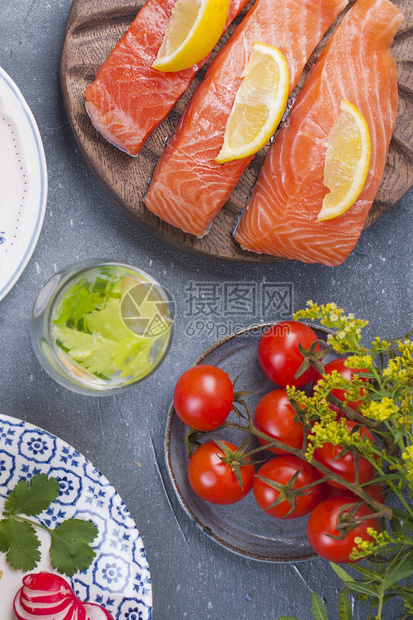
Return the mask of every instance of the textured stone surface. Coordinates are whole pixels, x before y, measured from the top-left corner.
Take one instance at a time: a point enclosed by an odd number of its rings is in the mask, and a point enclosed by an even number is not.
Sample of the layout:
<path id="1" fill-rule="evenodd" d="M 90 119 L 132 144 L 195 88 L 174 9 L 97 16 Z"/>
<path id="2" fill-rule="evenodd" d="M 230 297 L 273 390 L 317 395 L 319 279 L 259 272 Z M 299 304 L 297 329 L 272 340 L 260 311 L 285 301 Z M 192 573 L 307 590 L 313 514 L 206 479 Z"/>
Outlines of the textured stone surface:
<path id="1" fill-rule="evenodd" d="M 143 536 L 153 579 L 155 620 L 172 620 L 184 618 L 246 620 L 275 619 L 287 613 L 303 620 L 310 619 L 310 594 L 313 589 L 325 597 L 332 619 L 336 618 L 337 593 L 340 583 L 323 559 L 294 565 L 267 565 L 237 557 L 208 540 L 181 510 L 170 487 L 164 462 L 163 438 L 166 415 L 176 378 L 208 345 L 235 325 L 273 317 L 270 311 L 251 315 L 203 317 L 185 317 L 190 308 L 184 288 L 191 281 L 198 283 L 220 282 L 293 283 L 293 310 L 303 307 L 308 297 L 320 303 L 331 301 L 371 321 L 367 335 L 394 336 L 408 331 L 412 324 L 412 191 L 390 213 L 364 233 L 355 251 L 343 266 L 335 268 L 302 265 L 294 262 L 263 266 L 237 266 L 206 261 L 177 252 L 132 225 L 105 196 L 86 169 L 69 130 L 59 93 L 58 72 L 59 52 L 70 0 L 2 0 L 0 8 L 0 65 L 13 77 L 25 96 L 37 120 L 43 138 L 49 170 L 49 200 L 44 226 L 34 256 L 16 286 L 0 304 L 0 411 L 36 424 L 63 438 L 88 457 L 109 478 L 127 504 Z M 29 337 L 29 317 L 37 291 L 55 271 L 72 262 L 92 256 L 114 258 L 142 267 L 167 286 L 176 300 L 178 316 L 173 346 L 163 367 L 145 383 L 118 396 L 105 399 L 93 399 L 73 394 L 54 384 L 40 368 L 31 349 Z M 396 609 L 389 608 L 385 618 L 396 618 Z M 355 618 L 366 618 L 366 610 L 361 610 Z"/>

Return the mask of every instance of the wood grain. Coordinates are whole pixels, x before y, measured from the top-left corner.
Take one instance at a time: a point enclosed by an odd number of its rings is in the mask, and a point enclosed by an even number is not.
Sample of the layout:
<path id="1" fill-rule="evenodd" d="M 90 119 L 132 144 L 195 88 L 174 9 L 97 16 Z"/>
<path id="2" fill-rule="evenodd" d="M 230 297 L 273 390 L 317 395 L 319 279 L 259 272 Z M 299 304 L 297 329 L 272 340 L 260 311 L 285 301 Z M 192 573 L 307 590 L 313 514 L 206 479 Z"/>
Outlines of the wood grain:
<path id="1" fill-rule="evenodd" d="M 187 103 L 204 76 L 208 65 L 200 71 L 187 91 L 177 103 L 169 115 L 150 137 L 137 157 L 131 158 L 104 140 L 92 125 L 86 113 L 83 93 L 114 46 L 132 22 L 144 0 L 73 0 L 67 23 L 62 50 L 60 69 L 61 86 L 66 112 L 79 147 L 94 177 L 117 206 L 135 222 L 162 240 L 184 251 L 202 256 L 241 262 L 278 262 L 284 259 L 245 252 L 233 241 L 232 234 L 235 219 L 246 205 L 267 149 L 260 151 L 245 172 L 229 201 L 213 223 L 210 233 L 202 239 L 195 238 L 165 223 L 148 211 L 142 202 L 155 166 L 168 138 L 173 134 L 176 125 Z M 388 155 L 386 168 L 376 200 L 366 221 L 366 228 L 375 222 L 395 204 L 413 184 L 413 0 L 395 0 L 395 4 L 405 13 L 405 19 L 395 40 L 393 51 L 398 63 L 399 79 L 399 115 Z M 293 95 L 292 101 L 329 37 L 330 31 L 313 54 Z M 249 6 L 238 16 L 214 51 L 215 55 L 241 20 Z"/>

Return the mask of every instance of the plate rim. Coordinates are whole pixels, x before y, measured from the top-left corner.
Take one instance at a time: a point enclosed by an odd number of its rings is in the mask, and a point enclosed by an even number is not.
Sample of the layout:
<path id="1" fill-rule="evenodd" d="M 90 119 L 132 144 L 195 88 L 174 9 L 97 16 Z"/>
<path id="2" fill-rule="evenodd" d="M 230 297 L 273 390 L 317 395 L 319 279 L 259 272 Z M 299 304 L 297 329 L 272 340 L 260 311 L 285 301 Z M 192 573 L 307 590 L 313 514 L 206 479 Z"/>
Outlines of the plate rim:
<path id="1" fill-rule="evenodd" d="M 69 448 L 79 453 L 79 455 L 97 471 L 101 477 L 100 480 L 112 488 L 126 508 L 136 531 L 141 541 L 143 549 L 145 549 L 144 543 L 141 534 L 133 517 L 129 511 L 129 509 L 116 489 L 101 470 L 92 463 L 84 454 L 80 452 L 73 446 L 53 433 L 31 422 L 6 414 L 0 413 L 0 422 L 3 419 L 17 426 L 23 424 L 25 429 L 40 431 L 47 434 L 51 437 L 56 440 L 57 445 L 61 445 Z M 150 580 L 150 589 L 148 595 L 148 603 L 149 617 L 151 617 L 153 610 L 153 590 L 149 562 L 145 552 L 145 560 Z M 72 579 L 77 575 L 81 575 L 81 573 L 77 573 L 70 579 Z M 126 596 L 127 601 L 131 599 Z M 134 601 L 138 602 L 137 597 Z M 68 579 L 65 575 L 64 578 Z"/>
<path id="2" fill-rule="evenodd" d="M 25 250 L 18 266 L 0 291 L 0 301 L 7 295 L 17 282 L 30 260 L 38 241 L 42 228 L 46 210 L 48 191 L 48 180 L 47 163 L 42 138 L 35 118 L 29 106 L 19 88 L 9 74 L 0 66 L 0 76 L 17 98 L 32 130 L 32 133 L 35 140 L 40 169 L 41 178 L 40 197 L 36 223 L 30 240 Z"/>
<path id="3" fill-rule="evenodd" d="M 180 505 L 189 518 L 194 521 L 198 528 L 204 532 L 208 538 L 238 556 L 248 560 L 252 560 L 264 563 L 274 564 L 287 563 L 293 563 L 317 559 L 318 554 L 316 553 L 303 557 L 298 557 L 288 560 L 284 558 L 271 558 L 260 555 L 242 551 L 224 540 L 217 535 L 196 516 L 191 509 L 184 498 L 177 484 L 171 462 L 171 452 L 170 443 L 172 424 L 175 414 L 173 399 L 168 410 L 164 439 L 164 454 L 166 467 L 171 484 Z M 201 353 L 195 360 L 190 367 L 196 366 L 202 363 L 207 356 L 221 346 L 241 335 L 252 332 L 253 329 L 264 329 L 272 326 L 277 323 L 271 320 L 270 322 L 258 323 L 245 327 L 222 338 L 216 341 Z M 327 335 L 333 332 L 325 327 L 311 324 L 313 328 L 327 336 Z"/>

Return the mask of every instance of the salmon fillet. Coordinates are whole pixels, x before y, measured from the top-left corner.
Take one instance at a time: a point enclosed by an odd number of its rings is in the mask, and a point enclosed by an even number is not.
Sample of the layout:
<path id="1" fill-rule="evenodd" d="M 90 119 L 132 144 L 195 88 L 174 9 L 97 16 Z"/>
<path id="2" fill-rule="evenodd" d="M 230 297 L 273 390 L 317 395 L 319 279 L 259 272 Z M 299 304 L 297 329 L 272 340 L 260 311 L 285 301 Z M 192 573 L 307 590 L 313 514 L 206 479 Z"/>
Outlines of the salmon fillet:
<path id="1" fill-rule="evenodd" d="M 238 89 L 241 83 L 243 71 L 251 53 L 254 41 L 270 44 L 280 49 L 288 63 L 290 75 L 290 91 L 294 88 L 311 53 L 341 11 L 347 4 L 347 0 L 258 0 L 211 65 L 204 80 L 189 103 L 174 135 L 158 163 L 145 202 L 148 209 L 165 221 L 193 235 L 202 236 L 207 232 L 212 221 L 227 200 L 252 157 L 237 160 L 221 165 L 214 161 L 222 146 L 225 127 Z"/>
<path id="2" fill-rule="evenodd" d="M 136 156 L 149 135 L 167 115 L 179 98 L 185 91 L 198 71 L 207 59 L 187 70 L 170 73 L 164 73 L 151 68 L 160 47 L 176 0 L 147 0 L 128 30 L 112 51 L 106 61 L 99 70 L 93 83 L 89 85 L 85 92 L 86 109 L 94 126 L 107 140 L 130 155 Z M 230 24 L 249 0 L 231 0 L 226 27 Z"/>
<path id="3" fill-rule="evenodd" d="M 309 263 L 315 262 L 331 266 L 341 264 L 351 252 L 359 239 L 366 217 L 378 190 L 385 166 L 387 152 L 396 120 L 398 93 L 396 65 L 390 51 L 393 39 L 404 17 L 398 8 L 388 0 L 357 0 L 333 35 L 312 71 L 294 106 L 286 123 L 279 133 L 267 156 L 258 178 L 249 204 L 237 227 L 235 238 L 244 249 L 298 260 Z M 329 134 L 340 112 L 340 106 L 343 98 L 354 104 L 367 120 L 371 139 L 371 158 L 368 176 L 359 198 L 347 212 L 332 220 L 317 222 L 317 216 L 328 191 L 323 184 L 325 158 Z"/>

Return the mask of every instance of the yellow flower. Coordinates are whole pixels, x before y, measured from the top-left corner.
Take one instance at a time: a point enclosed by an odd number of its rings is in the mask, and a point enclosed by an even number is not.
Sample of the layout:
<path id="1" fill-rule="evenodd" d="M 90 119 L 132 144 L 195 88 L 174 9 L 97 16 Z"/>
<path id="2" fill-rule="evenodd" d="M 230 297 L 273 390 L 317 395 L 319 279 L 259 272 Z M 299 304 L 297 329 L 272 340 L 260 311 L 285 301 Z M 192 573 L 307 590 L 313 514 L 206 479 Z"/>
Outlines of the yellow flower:
<path id="1" fill-rule="evenodd" d="M 386 340 L 382 340 L 378 335 L 372 342 L 372 346 L 370 352 L 373 357 L 379 352 L 387 352 L 391 347 L 391 343 L 387 342 Z"/>
<path id="2" fill-rule="evenodd" d="M 413 419 L 411 415 L 401 415 L 397 416 L 397 422 L 402 426 L 410 427 L 413 423 Z"/>
<path id="3" fill-rule="evenodd" d="M 390 536 L 387 532 L 377 532 L 375 528 L 367 527 L 367 533 L 372 540 L 367 541 L 360 537 L 356 537 L 354 541 L 356 545 L 351 552 L 350 559 L 354 561 L 367 557 L 373 553 L 378 551 L 397 541 Z"/>
<path id="4" fill-rule="evenodd" d="M 356 369 L 370 369 L 373 365 L 373 358 L 369 355 L 352 355 L 354 356 L 349 356 L 345 363 L 345 367 Z"/>
<path id="5" fill-rule="evenodd" d="M 404 452 L 402 454 L 402 459 L 404 462 L 404 467 L 406 474 L 407 481 L 410 487 L 413 488 L 413 445 L 409 445 L 411 446 L 406 447 Z"/>
<path id="6" fill-rule="evenodd" d="M 402 455 L 402 459 L 408 461 L 406 460 L 411 460 L 413 463 L 413 446 L 408 446 L 405 450 Z"/>
<path id="7" fill-rule="evenodd" d="M 395 414 L 399 411 L 398 407 L 393 400 L 388 397 L 384 397 L 380 402 L 371 401 L 367 404 L 361 407 L 360 412 L 365 416 L 374 420 L 379 421 L 383 421 L 388 420 L 391 416 Z"/>
<path id="8" fill-rule="evenodd" d="M 314 424 L 308 437 L 309 444 L 307 449 L 306 456 L 308 460 L 312 460 L 315 449 L 326 443 L 331 443 L 334 445 L 348 445 L 353 443 L 353 437 L 351 431 L 347 425 L 342 419 L 338 420 L 328 420 L 328 419 Z"/>
<path id="9" fill-rule="evenodd" d="M 286 389 L 287 395 L 290 402 L 294 400 L 299 404 L 304 407 L 308 407 L 311 405 L 312 401 L 311 397 L 306 395 L 303 391 L 291 386 L 287 386 Z"/>
<path id="10" fill-rule="evenodd" d="M 413 406 L 412 399 L 411 395 L 410 398 L 406 396 L 405 398 L 401 398 L 399 405 L 399 414 L 396 419 L 399 425 L 408 427 L 409 428 L 413 425 Z"/>
<path id="11" fill-rule="evenodd" d="M 314 393 L 324 394 L 326 396 L 331 390 L 335 388 L 348 389 L 351 387 L 351 382 L 347 379 L 342 376 L 338 371 L 334 370 L 331 373 L 323 375 L 322 379 L 320 379 L 314 387 Z"/>
<path id="12" fill-rule="evenodd" d="M 320 306 L 309 300 L 306 310 L 301 310 L 293 315 L 296 320 L 304 318 L 314 320 L 320 320 L 321 324 L 327 327 L 339 330 L 336 334 L 328 336 L 328 341 L 337 353 L 344 353 L 356 350 L 360 350 L 361 329 L 366 326 L 369 322 L 359 319 L 355 319 L 353 314 L 345 315 L 343 309 L 337 308 L 336 304 L 332 303 Z"/>
<path id="13" fill-rule="evenodd" d="M 399 341 L 398 346 L 400 356 L 390 359 L 387 366 L 383 371 L 383 377 L 388 380 L 394 383 L 398 383 L 407 386 L 411 386 L 413 383 L 413 342 L 409 340 L 403 342 Z"/>

